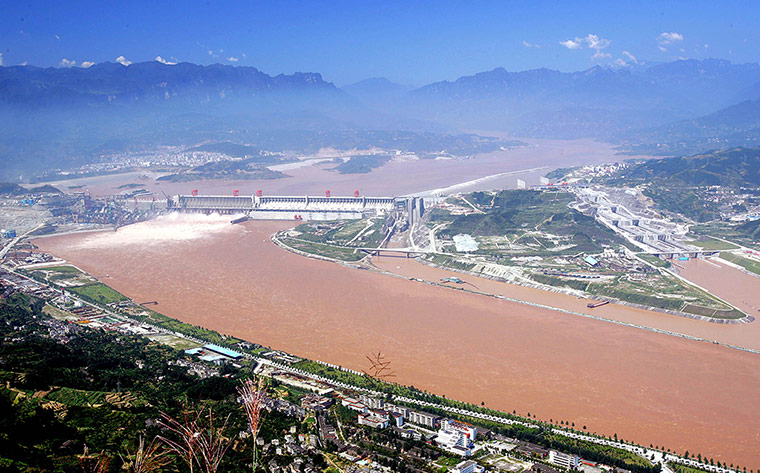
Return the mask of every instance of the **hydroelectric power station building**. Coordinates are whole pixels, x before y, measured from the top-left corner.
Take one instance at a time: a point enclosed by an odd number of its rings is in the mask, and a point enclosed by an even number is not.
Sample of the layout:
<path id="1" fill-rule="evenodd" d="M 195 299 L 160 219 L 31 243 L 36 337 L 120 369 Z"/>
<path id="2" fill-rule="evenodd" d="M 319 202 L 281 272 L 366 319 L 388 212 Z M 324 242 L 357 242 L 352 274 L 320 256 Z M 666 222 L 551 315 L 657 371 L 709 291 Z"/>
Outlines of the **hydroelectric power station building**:
<path id="1" fill-rule="evenodd" d="M 231 214 L 243 214 L 251 219 L 284 220 L 318 220 L 359 219 L 367 217 L 387 215 L 395 213 L 404 213 L 410 222 L 419 218 L 424 212 L 424 200 L 419 197 L 370 197 L 355 195 L 351 197 L 331 196 L 328 191 L 325 196 L 264 196 L 259 193 L 255 195 L 199 195 L 194 192 L 192 195 L 175 195 L 169 198 L 167 204 L 169 210 L 183 212 Z"/>

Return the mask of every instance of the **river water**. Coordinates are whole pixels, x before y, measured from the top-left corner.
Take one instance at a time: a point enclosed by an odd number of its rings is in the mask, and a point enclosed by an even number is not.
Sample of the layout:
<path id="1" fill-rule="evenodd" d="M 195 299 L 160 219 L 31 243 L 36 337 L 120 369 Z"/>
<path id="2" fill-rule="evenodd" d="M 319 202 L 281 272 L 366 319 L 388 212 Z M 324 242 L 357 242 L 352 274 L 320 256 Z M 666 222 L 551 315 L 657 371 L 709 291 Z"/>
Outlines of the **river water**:
<path id="1" fill-rule="evenodd" d="M 358 369 L 369 369 L 365 356 L 381 349 L 397 376 L 396 381 L 450 397 L 546 419 L 565 420 L 597 432 L 693 453 L 755 468 L 760 467 L 760 410 L 757 405 L 760 388 L 760 355 L 512 302 L 304 258 L 272 245 L 269 235 L 293 223 L 254 221 L 229 226 L 227 217 L 169 216 L 123 228 L 117 232 L 63 235 L 35 240 L 42 249 L 71 261 L 137 301 L 158 300 L 157 310 L 175 318 L 299 355 Z M 704 331 L 714 338 L 757 325 L 724 326 L 608 305 L 594 314 L 633 321 L 658 322 L 680 331 Z M 477 279 L 480 288 L 527 291 L 521 294 L 545 304 L 583 310 L 585 302 L 566 296 Z M 377 264 L 391 271 L 433 279 L 446 272 L 401 259 L 382 258 Z"/>

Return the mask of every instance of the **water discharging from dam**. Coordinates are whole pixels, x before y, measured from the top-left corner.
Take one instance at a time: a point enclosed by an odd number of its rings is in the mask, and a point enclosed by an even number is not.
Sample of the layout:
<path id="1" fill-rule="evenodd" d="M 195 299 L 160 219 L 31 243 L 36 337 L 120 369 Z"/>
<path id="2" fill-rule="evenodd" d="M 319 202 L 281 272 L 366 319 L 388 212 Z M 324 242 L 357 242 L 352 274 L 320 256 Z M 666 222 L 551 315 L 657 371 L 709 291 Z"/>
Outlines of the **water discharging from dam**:
<path id="1" fill-rule="evenodd" d="M 760 355 L 538 308 L 304 258 L 275 247 L 268 239 L 273 232 L 293 226 L 292 222 L 252 222 L 231 226 L 228 217 L 184 216 L 175 221 L 165 218 L 99 234 L 73 234 L 36 240 L 41 249 L 62 257 L 94 274 L 110 274 L 109 285 L 137 300 L 157 300 L 161 311 L 173 317 L 297 354 L 360 369 L 366 368 L 365 354 L 380 350 L 391 360 L 400 382 L 451 397 L 510 411 L 535 414 L 542 419 L 567 420 L 587 429 L 648 444 L 662 445 L 678 452 L 686 451 L 755 468 L 760 467 L 760 411 L 756 395 L 760 390 Z M 545 292 L 544 304 L 561 305 L 565 300 Z M 684 329 L 701 322 L 678 318 L 674 324 Z M 724 326 L 710 325 L 713 331 Z"/>

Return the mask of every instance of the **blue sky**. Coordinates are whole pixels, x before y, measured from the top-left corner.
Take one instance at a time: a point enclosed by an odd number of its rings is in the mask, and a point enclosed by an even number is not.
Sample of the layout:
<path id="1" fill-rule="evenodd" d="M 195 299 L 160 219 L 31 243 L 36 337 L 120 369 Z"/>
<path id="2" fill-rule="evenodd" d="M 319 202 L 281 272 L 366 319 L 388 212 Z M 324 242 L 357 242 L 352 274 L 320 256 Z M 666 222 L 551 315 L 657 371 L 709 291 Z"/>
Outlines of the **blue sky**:
<path id="1" fill-rule="evenodd" d="M 597 64 L 631 65 L 635 62 L 714 57 L 740 62 L 760 62 L 760 2 L 742 1 L 568 1 L 386 1 L 264 2 L 174 1 L 6 1 L 0 17 L 0 51 L 3 65 L 72 66 L 116 60 L 139 62 L 161 58 L 166 61 L 185 61 L 202 64 L 219 63 L 254 66 L 271 75 L 299 71 L 321 72 L 326 80 L 342 85 L 370 77 L 384 76 L 398 82 L 419 85 L 501 67 L 514 71 L 542 67 L 567 71 L 582 70 Z"/>

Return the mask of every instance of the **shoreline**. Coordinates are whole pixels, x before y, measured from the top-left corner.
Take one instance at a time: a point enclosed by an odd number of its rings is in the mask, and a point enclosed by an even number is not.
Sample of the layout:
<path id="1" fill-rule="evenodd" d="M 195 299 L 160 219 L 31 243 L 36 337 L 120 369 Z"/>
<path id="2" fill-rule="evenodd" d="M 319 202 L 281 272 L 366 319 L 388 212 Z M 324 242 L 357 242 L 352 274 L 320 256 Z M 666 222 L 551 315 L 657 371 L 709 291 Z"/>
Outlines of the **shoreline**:
<path id="1" fill-rule="evenodd" d="M 717 341 L 673 331 L 587 314 L 569 309 L 561 308 L 490 293 L 452 286 L 418 278 L 412 278 L 381 269 L 370 262 L 368 267 L 364 267 L 356 263 L 351 263 L 328 257 L 307 253 L 290 247 L 278 239 L 276 233 L 269 238 L 275 245 L 285 250 L 301 256 L 321 261 L 331 262 L 348 268 L 360 270 L 367 270 L 383 275 L 405 280 L 412 280 L 433 286 L 445 288 L 498 299 L 553 311 L 628 327 L 700 342 L 705 342 L 755 354 L 760 354 L 760 350 Z M 668 314 L 701 321 L 701 316 L 685 314 L 671 313 L 665 310 L 660 310 L 623 302 L 621 305 Z M 717 322 L 710 320 L 702 320 L 710 322 L 721 324 L 745 324 L 754 321 L 754 316 L 745 315 L 753 320 L 740 322 L 745 319 L 720 319 L 724 320 L 738 320 L 735 322 Z M 461 271 L 430 264 L 430 266 L 449 271 L 458 272 L 479 277 L 471 272 Z M 512 284 L 492 278 L 486 278 L 507 284 Z M 528 287 L 518 284 L 514 284 L 519 286 Z M 543 288 L 533 288 L 543 290 Z"/>

